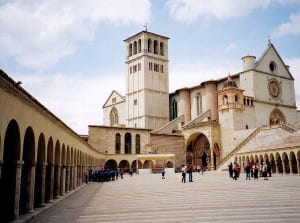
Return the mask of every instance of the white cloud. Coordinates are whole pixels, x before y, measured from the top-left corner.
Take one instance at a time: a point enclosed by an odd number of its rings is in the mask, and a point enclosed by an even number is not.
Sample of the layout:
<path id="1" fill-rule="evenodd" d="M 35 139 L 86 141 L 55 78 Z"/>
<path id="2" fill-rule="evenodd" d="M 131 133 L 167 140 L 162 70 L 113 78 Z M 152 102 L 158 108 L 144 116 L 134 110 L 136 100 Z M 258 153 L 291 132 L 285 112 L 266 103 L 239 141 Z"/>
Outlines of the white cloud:
<path id="1" fill-rule="evenodd" d="M 40 74 L 25 74 L 17 75 L 13 79 L 22 81 L 22 86 L 26 90 L 55 115 L 75 131 L 80 134 L 88 134 L 88 125 L 103 125 L 102 116 L 102 107 L 108 97 L 112 91 L 112 85 L 119 93 L 124 94 L 125 90 L 125 78 L 124 80 L 118 76 L 111 74 L 104 76 L 98 77 L 94 74 L 69 75 L 67 74 L 54 74 L 50 75 Z"/>
<path id="2" fill-rule="evenodd" d="M 109 23 L 113 25 L 122 25 L 130 23 L 143 23 L 150 20 L 151 6 L 150 0 L 130 0 L 126 1 L 120 0 L 55 0 L 19 0 L 17 1 L 6 1 L 0 4 L 0 25 L 1 29 L 0 36 L 0 50 L 2 58 L 12 57 L 16 59 L 19 63 L 25 66 L 42 69 L 50 66 L 56 63 L 62 58 L 71 54 L 76 50 L 76 44 L 81 41 L 90 41 L 94 39 L 97 26 L 101 23 Z"/>
<path id="3" fill-rule="evenodd" d="M 195 21 L 199 17 L 204 17 L 205 19 L 213 17 L 219 19 L 224 19 L 244 16 L 248 14 L 253 10 L 257 8 L 266 7 L 271 3 L 271 0 L 259 0 L 261 1 L 253 0 L 221 0 L 223 1 L 217 0 L 202 1 L 196 0 L 168 0 L 166 5 L 168 9 L 169 7 L 170 15 L 175 17 L 176 20 L 189 23 Z"/>
<path id="4" fill-rule="evenodd" d="M 289 20 L 288 22 L 282 24 L 273 31 L 273 36 L 278 37 L 284 36 L 287 35 L 299 35 L 300 33 L 300 11 L 298 14 L 294 14 L 290 15 Z"/>

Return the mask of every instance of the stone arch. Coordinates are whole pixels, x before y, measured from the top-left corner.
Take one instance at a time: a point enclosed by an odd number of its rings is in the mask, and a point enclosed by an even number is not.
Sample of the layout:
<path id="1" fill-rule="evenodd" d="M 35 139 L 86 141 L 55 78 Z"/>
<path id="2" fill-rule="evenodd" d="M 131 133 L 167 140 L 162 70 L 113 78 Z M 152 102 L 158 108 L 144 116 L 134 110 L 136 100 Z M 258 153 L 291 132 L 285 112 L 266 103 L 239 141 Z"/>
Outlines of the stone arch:
<path id="1" fill-rule="evenodd" d="M 286 173 L 290 173 L 291 169 L 290 171 L 289 160 L 289 158 L 287 153 L 285 151 L 282 155 L 283 166 L 284 164 L 283 169 L 284 171 L 282 172 Z"/>
<path id="2" fill-rule="evenodd" d="M 21 147 L 20 133 L 19 126 L 16 120 L 12 119 L 9 123 L 6 129 L 4 140 L 3 159 L 3 163 L 1 171 L 0 186 L 0 211 L 1 209 L 0 215 L 0 219 L 4 221 L 8 221 L 13 219 L 13 218 L 18 216 L 18 213 L 15 212 L 15 201 L 19 199 L 16 196 L 17 188 L 16 186 L 17 170 L 21 168 L 23 162 L 16 162 L 20 159 Z"/>
<path id="3" fill-rule="evenodd" d="M 283 173 L 283 169 L 281 155 L 277 152 L 275 155 L 275 161 L 277 166 L 278 172 L 279 173 Z"/>
<path id="4" fill-rule="evenodd" d="M 276 173 L 276 166 L 275 162 L 276 164 L 275 160 L 274 155 L 273 153 L 270 153 L 269 158 L 270 156 L 270 161 L 271 171 L 275 173 Z"/>
<path id="5" fill-rule="evenodd" d="M 174 165 L 172 161 L 167 161 L 166 165 L 168 169 L 169 168 L 174 168 Z"/>
<path id="6" fill-rule="evenodd" d="M 45 196 L 45 182 L 46 154 L 46 146 L 45 137 L 43 133 L 40 133 L 38 140 L 37 157 L 37 161 L 35 179 L 35 183 L 34 202 L 34 206 L 37 207 L 41 206 L 44 202 Z"/>
<path id="7" fill-rule="evenodd" d="M 23 152 L 22 159 L 24 163 L 23 164 L 21 177 L 20 204 L 19 202 L 20 208 L 20 214 L 24 214 L 29 212 L 33 210 L 33 194 L 31 194 L 31 192 L 34 187 L 34 175 L 32 169 L 35 170 L 35 140 L 34 133 L 32 127 L 28 126 L 25 132 L 23 147 Z"/>
<path id="8" fill-rule="evenodd" d="M 106 169 L 117 169 L 117 164 L 116 160 L 110 159 L 111 160 L 107 160 L 104 167 Z"/>
<path id="9" fill-rule="evenodd" d="M 121 160 L 119 163 L 118 167 L 121 169 L 124 169 L 124 172 L 128 172 L 129 170 L 129 168 L 131 168 L 129 161 L 125 160 Z"/>
<path id="10" fill-rule="evenodd" d="M 132 48 L 132 43 L 129 44 L 128 55 L 129 57 L 132 56 L 132 50 L 133 46 Z"/>
<path id="11" fill-rule="evenodd" d="M 286 123 L 286 120 L 284 115 L 278 108 L 274 108 L 276 109 L 273 109 L 269 116 L 269 121 L 270 125 L 284 123 Z"/>
<path id="12" fill-rule="evenodd" d="M 151 160 L 145 160 L 143 164 L 143 168 L 148 169 L 148 168 L 152 168 L 153 166 L 153 161 Z"/>
<path id="13" fill-rule="evenodd" d="M 290 173 L 295 174 L 299 173 L 298 172 L 297 165 L 297 161 L 295 153 L 292 151 L 291 151 L 289 155 L 289 159 L 291 164 L 291 168 Z"/>
<path id="14" fill-rule="evenodd" d="M 202 133 L 196 133 L 192 135 L 189 138 L 187 145 L 188 145 L 186 151 L 187 156 L 186 157 L 186 163 L 188 164 L 190 163 L 195 166 L 200 166 L 206 168 L 208 168 L 210 163 L 211 157 L 211 153 L 210 144 L 208 138 Z"/>

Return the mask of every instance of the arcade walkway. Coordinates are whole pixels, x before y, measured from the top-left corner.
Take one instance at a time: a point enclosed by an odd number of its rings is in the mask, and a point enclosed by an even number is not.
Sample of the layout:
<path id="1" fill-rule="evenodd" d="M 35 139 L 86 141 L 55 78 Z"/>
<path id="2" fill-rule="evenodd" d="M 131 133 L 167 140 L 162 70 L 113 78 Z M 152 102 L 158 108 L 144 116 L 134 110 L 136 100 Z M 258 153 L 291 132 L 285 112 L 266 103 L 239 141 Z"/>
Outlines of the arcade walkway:
<path id="1" fill-rule="evenodd" d="M 92 183 L 81 188 L 65 199 L 40 214 L 34 213 L 32 219 L 28 222 L 61 223 L 77 222 L 81 223 L 110 222 L 133 222 L 137 223 L 154 222 L 231 222 L 300 222 L 300 192 L 299 188 L 300 182 L 300 176 L 282 175 L 275 175 L 267 180 L 261 178 L 257 181 L 251 180 L 246 181 L 243 173 L 237 181 L 230 180 L 226 172 L 208 172 L 203 175 L 194 172 L 194 182 L 182 184 L 179 174 L 167 175 L 164 181 L 159 174 L 147 175 L 135 175 L 131 177 L 127 175 L 121 180 L 105 183 Z"/>

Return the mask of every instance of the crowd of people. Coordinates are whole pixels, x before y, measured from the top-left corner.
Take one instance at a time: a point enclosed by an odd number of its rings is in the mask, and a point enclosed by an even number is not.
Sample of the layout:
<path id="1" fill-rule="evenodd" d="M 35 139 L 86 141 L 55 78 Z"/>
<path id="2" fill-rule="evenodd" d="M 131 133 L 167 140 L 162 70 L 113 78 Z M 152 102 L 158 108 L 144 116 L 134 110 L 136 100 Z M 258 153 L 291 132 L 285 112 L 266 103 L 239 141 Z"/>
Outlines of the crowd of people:
<path id="1" fill-rule="evenodd" d="M 123 179 L 123 169 L 103 169 L 97 170 L 99 169 L 94 169 L 90 168 L 86 174 L 86 183 L 91 182 L 104 182 L 118 180 L 119 178 Z"/>
<path id="2" fill-rule="evenodd" d="M 244 165 L 244 170 L 246 174 L 246 180 L 251 180 L 251 178 L 255 179 L 256 181 L 259 177 L 263 177 L 266 181 L 267 180 L 269 179 L 267 178 L 272 176 L 272 166 L 270 165 L 271 164 L 266 162 L 260 163 L 249 162 Z M 231 162 L 228 166 L 229 173 L 229 177 L 233 179 L 233 180 L 237 180 L 237 178 L 239 178 L 241 170 L 241 167 L 239 163 L 235 162 L 233 163 Z"/>

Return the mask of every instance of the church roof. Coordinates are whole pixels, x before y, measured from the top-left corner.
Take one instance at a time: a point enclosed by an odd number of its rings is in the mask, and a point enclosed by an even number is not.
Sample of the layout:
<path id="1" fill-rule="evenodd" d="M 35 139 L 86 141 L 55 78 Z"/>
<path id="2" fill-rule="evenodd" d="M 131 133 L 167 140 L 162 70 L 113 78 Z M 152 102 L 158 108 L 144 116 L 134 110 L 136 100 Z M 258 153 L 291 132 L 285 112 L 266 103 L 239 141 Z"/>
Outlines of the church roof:
<path id="1" fill-rule="evenodd" d="M 264 57 L 266 57 L 271 50 L 273 50 L 280 61 L 285 67 L 286 70 L 289 76 L 293 81 L 294 79 L 292 75 L 288 69 L 287 69 L 285 64 L 275 47 L 271 42 L 270 39 L 267 46 L 267 47 L 260 58 L 256 61 L 254 69 L 255 69 L 259 66 L 262 61 L 263 61 Z"/>

